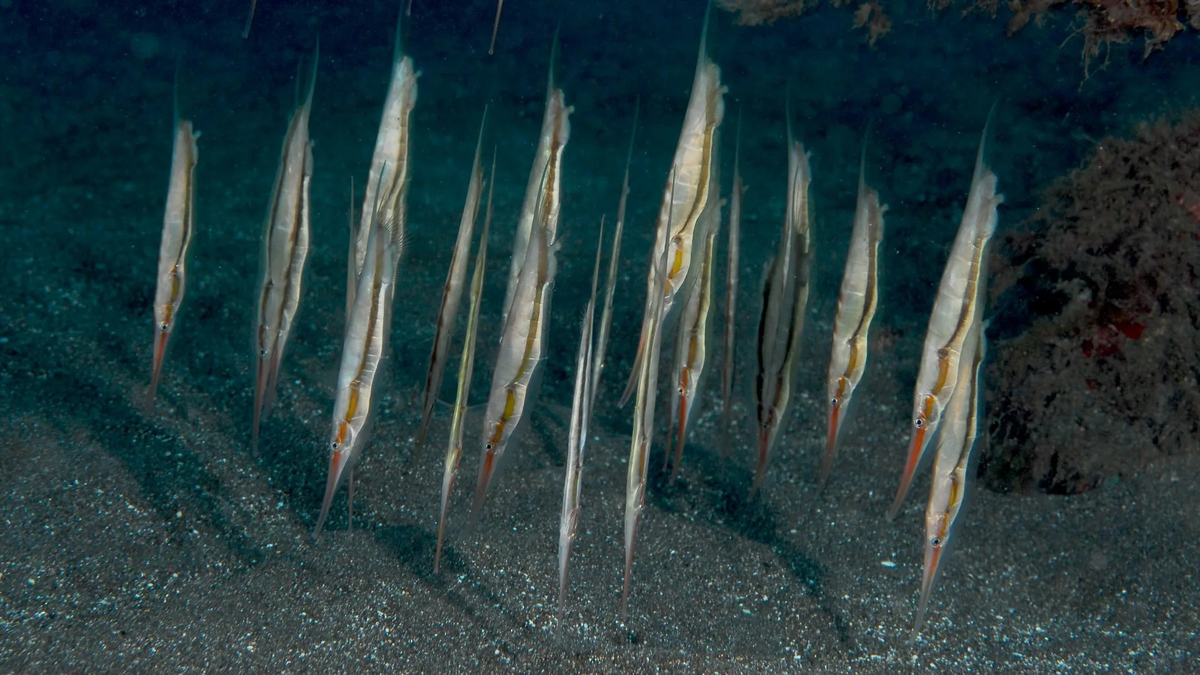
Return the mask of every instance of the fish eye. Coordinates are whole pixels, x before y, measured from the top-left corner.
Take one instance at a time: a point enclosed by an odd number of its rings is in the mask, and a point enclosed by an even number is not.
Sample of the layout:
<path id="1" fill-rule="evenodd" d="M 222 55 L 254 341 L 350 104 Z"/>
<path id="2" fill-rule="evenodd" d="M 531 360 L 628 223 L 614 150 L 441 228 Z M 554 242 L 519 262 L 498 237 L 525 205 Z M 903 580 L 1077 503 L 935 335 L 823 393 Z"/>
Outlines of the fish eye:
<path id="1" fill-rule="evenodd" d="M 681 396 L 682 395 L 686 392 L 684 392 L 684 388 L 683 386 L 679 386 L 678 388 L 678 392 Z"/>
<path id="2" fill-rule="evenodd" d="M 935 547 L 940 547 L 943 543 L 941 538 L 936 536 L 931 539 L 930 544 Z"/>
<path id="3" fill-rule="evenodd" d="M 266 358 L 268 354 L 268 350 L 264 348 L 263 348 L 260 353 L 260 354 L 262 358 Z"/>
<path id="4" fill-rule="evenodd" d="M 917 417 L 914 421 L 914 426 L 918 429 L 924 428 L 925 420 L 922 418 Z"/>
<path id="5" fill-rule="evenodd" d="M 335 451 L 339 449 L 340 445 L 341 444 L 337 441 L 333 441 L 331 445 L 333 450 Z"/>
<path id="6" fill-rule="evenodd" d="M 163 322 L 160 327 L 161 331 L 165 332 L 169 330 L 169 325 L 167 322 Z"/>
<path id="7" fill-rule="evenodd" d="M 840 405 L 839 404 L 839 398 L 834 396 L 831 400 L 831 405 L 836 406 Z"/>
<path id="8" fill-rule="evenodd" d="M 494 449 L 494 445 L 490 442 L 485 445 L 485 450 L 490 451 Z"/>

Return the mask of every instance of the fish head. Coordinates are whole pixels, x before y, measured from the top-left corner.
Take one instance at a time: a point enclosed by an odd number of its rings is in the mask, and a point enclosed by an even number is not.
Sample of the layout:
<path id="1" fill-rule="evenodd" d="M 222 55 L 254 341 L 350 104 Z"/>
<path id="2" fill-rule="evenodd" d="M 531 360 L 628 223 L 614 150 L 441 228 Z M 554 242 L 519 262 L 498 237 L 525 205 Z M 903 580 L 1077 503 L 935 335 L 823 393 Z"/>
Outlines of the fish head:
<path id="1" fill-rule="evenodd" d="M 357 432 L 349 422 L 348 420 L 340 420 L 335 426 L 331 437 L 330 446 L 330 450 L 333 455 L 345 454 L 349 454 L 350 449 L 354 447 L 357 436 Z"/>
<path id="2" fill-rule="evenodd" d="M 829 398 L 828 417 L 828 442 L 831 446 L 838 436 L 844 417 L 844 412 L 849 402 L 852 393 L 847 376 L 841 376 L 829 384 L 828 391 Z"/>
<path id="3" fill-rule="evenodd" d="M 940 419 L 940 410 L 939 399 L 931 392 L 917 398 L 913 413 L 913 434 L 909 454 L 910 458 L 920 458 L 932 437 L 933 432 L 936 428 Z"/>
<path id="4" fill-rule="evenodd" d="M 153 369 L 156 374 L 161 368 L 167 345 L 173 326 L 173 317 L 174 319 L 173 305 L 168 304 L 160 311 L 156 311 L 156 315 L 157 322 L 155 328 L 153 363 Z"/>
<path id="5" fill-rule="evenodd" d="M 939 566 L 942 554 L 946 547 L 950 534 L 950 520 L 947 514 L 943 512 L 928 515 L 926 525 L 927 534 L 922 585 L 923 589 L 931 587 Z"/>
<path id="6" fill-rule="evenodd" d="M 686 365 L 680 371 L 679 381 L 677 391 L 678 396 L 683 405 L 690 410 L 690 404 L 694 402 L 694 398 L 697 388 L 697 378 L 692 376 L 692 369 Z"/>

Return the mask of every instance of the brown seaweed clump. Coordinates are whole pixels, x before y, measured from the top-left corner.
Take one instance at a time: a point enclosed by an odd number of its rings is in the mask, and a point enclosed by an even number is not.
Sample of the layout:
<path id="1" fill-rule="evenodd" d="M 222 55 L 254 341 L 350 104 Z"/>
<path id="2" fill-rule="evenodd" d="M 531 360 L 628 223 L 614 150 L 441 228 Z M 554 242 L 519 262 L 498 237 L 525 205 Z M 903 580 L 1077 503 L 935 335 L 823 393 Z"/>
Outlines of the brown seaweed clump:
<path id="1" fill-rule="evenodd" d="M 1184 28 L 1183 18 L 1194 29 L 1200 29 L 1200 0 L 1069 0 L 1009 0 L 1008 7 L 1013 13 L 1007 27 L 1010 36 L 1033 20 L 1038 24 L 1051 9 L 1073 5 L 1077 10 L 1078 26 L 1076 30 L 1084 39 L 1083 57 L 1085 72 L 1090 68 L 1091 59 L 1099 55 L 1102 48 L 1107 49 L 1113 44 L 1122 44 L 1138 36 L 1144 37 L 1144 57 L 1162 46 Z M 978 6 L 991 8 L 994 16 L 997 0 L 978 0 Z M 949 2 L 953 0 L 930 0 L 931 4 L 935 2 Z"/>
<path id="2" fill-rule="evenodd" d="M 979 466 L 986 483 L 995 489 L 1068 493 L 1084 492 L 1106 479 L 1126 474 L 1162 456 L 1196 452 L 1200 442 L 1200 288 L 1200 114 L 1197 110 L 1174 122 L 1163 120 L 1141 125 L 1131 139 L 1106 139 L 1098 144 L 1086 164 L 1054 182 L 1045 193 L 1043 208 L 1021 228 L 1004 236 L 993 258 L 993 269 L 1003 270 L 996 288 L 1000 318 L 1013 305 L 1033 315 L 1027 330 L 998 344 L 989 373 L 990 441 Z"/>
<path id="3" fill-rule="evenodd" d="M 740 25 L 752 26 L 769 25 L 782 18 L 797 17 L 814 8 L 819 4 L 819 0 L 715 0 L 722 9 L 736 14 L 735 22 Z M 831 4 L 838 8 L 854 5 L 855 9 L 852 22 L 852 28 L 865 30 L 868 43 L 873 47 L 877 40 L 891 30 L 892 22 L 881 6 L 879 0 L 831 0 Z"/>
<path id="4" fill-rule="evenodd" d="M 1113 44 L 1123 44 L 1137 37 L 1144 37 L 1144 56 L 1161 47 L 1187 26 L 1200 30 L 1200 0 L 1004 0 L 1011 14 L 1007 24 L 1008 35 L 1013 35 L 1031 22 L 1041 24 L 1051 11 L 1062 12 L 1073 7 L 1076 15 L 1075 32 L 1083 37 L 1084 44 L 1082 55 L 1085 73 L 1090 69 L 1091 60 Z M 716 0 L 721 9 L 737 14 L 736 23 L 750 26 L 770 24 L 779 19 L 799 16 L 818 5 L 820 0 Z M 855 6 L 853 28 L 865 30 L 871 45 L 892 29 L 892 23 L 880 0 L 830 0 L 834 7 Z M 996 17 L 1002 0 L 925 0 L 928 8 L 935 11 L 945 10 L 955 5 L 962 7 L 964 13 L 979 12 Z"/>

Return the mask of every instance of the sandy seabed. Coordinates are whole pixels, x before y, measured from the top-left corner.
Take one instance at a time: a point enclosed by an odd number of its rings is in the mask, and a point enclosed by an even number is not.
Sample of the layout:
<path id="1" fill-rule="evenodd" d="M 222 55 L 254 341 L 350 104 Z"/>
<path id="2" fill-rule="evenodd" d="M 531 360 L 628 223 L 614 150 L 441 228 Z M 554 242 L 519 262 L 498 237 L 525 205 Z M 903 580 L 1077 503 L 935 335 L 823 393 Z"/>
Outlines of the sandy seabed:
<path id="1" fill-rule="evenodd" d="M 1083 156 L 1087 142 L 1165 105 L 1192 80 L 1160 62 L 1184 57 L 1170 49 L 1143 66 L 1133 57 L 1082 88 L 1073 51 L 1031 65 L 1008 52 L 1057 44 L 1053 31 L 1006 43 L 991 24 L 955 20 L 956 30 L 999 41 L 983 66 L 954 59 L 970 47 L 911 37 L 938 25 L 925 17 L 871 51 L 832 14 L 757 33 L 720 24 L 716 52 L 730 87 L 729 120 L 744 106 L 743 169 L 748 184 L 741 294 L 738 400 L 731 457 L 722 459 L 712 376 L 674 488 L 655 478 L 640 531 L 629 617 L 621 621 L 622 523 L 630 412 L 615 405 L 635 348 L 651 223 L 686 99 L 700 20 L 695 8 L 675 17 L 564 15 L 561 81 L 576 109 L 566 165 L 562 254 L 545 381 L 531 420 L 476 530 L 462 532 L 475 470 L 479 413 L 473 414 L 443 571 L 432 574 L 442 450 L 450 415 L 440 407 L 423 458 L 413 459 L 420 387 L 483 101 L 492 101 L 490 140 L 498 145 L 497 204 L 473 404 L 486 398 L 511 231 L 532 157 L 553 16 L 506 6 L 498 58 L 483 59 L 492 16 L 478 2 L 467 17 L 417 3 L 409 47 L 423 72 L 414 124 L 411 246 L 399 274 L 392 349 L 373 435 L 359 468 L 354 529 L 348 530 L 343 496 L 319 544 L 310 537 L 324 487 L 325 449 L 343 321 L 347 178 L 366 172 L 392 45 L 388 2 L 358 13 L 262 8 L 250 41 L 239 40 L 242 7 L 194 16 L 107 15 L 84 2 L 43 14 L 18 2 L 0 47 L 13 56 L 0 73 L 0 670 L 335 670 L 390 666 L 403 671 L 629 672 L 633 671 L 884 672 L 923 668 L 954 672 L 1190 672 L 1200 654 L 1200 488 L 1198 455 L 1182 454 L 1074 497 L 974 492 L 918 644 L 907 644 L 920 577 L 926 478 L 918 482 L 896 522 L 883 518 L 898 477 L 924 319 L 965 194 L 979 128 L 993 97 L 1004 94 L 996 162 L 1011 224 L 1036 203 L 1036 189 Z M 260 449 L 249 448 L 252 387 L 251 321 L 259 232 L 291 99 L 291 75 L 315 31 L 314 13 L 321 19 L 323 56 L 312 126 L 316 159 L 314 240 L 304 301 Z M 817 275 L 794 406 L 761 496 L 746 502 L 752 463 L 750 392 L 760 273 L 778 235 L 786 165 L 779 85 L 791 76 L 797 132 L 813 150 Z M 889 211 L 878 341 L 828 490 L 814 491 L 824 429 L 823 382 L 834 297 L 847 238 L 862 127 L 877 119 L 879 183 Z M 637 94 L 644 99 L 612 349 L 585 467 L 583 505 L 567 610 L 558 616 L 556 546 L 574 350 L 599 214 L 615 210 L 630 114 Z M 154 411 L 147 410 L 153 280 L 169 154 L 173 57 L 186 42 L 183 106 L 201 131 L 196 238 L 190 284 Z M 794 51 L 773 74 L 760 66 L 786 47 Z M 733 124 L 722 139 L 731 159 Z"/>

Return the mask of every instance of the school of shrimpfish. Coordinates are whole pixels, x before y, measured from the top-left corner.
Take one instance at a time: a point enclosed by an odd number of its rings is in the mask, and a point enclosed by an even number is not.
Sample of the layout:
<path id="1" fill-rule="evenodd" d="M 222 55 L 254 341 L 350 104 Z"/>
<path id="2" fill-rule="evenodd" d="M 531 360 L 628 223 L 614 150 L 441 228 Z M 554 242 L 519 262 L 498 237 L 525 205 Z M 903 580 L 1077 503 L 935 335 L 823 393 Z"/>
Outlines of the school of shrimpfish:
<path id="1" fill-rule="evenodd" d="M 742 203 L 740 128 L 729 200 L 721 198 L 719 136 L 727 115 L 721 69 L 708 57 L 706 14 L 691 93 L 672 163 L 663 172 L 665 181 L 646 273 L 645 303 L 634 365 L 620 403 L 634 400 L 625 499 L 622 616 L 630 600 L 636 541 L 644 510 L 664 338 L 674 329 L 673 362 L 666 375 L 672 398 L 661 465 L 673 483 L 680 470 L 690 422 L 711 360 L 709 346 L 715 292 L 724 286 L 725 304 L 721 385 L 723 445 L 728 446 L 734 373 L 735 312 Z M 934 448 L 932 487 L 926 512 L 924 568 L 912 637 L 920 632 L 930 592 L 971 480 L 971 455 L 980 422 L 980 374 L 985 355 L 986 248 L 997 226 L 997 179 L 985 157 L 990 117 L 984 128 L 966 206 L 934 299 L 914 390 L 911 438 L 888 519 L 894 518 L 924 457 Z M 417 99 L 419 73 L 402 48 L 398 23 L 391 75 L 358 219 L 352 180 L 346 318 L 327 453 L 328 477 L 314 538 L 320 535 L 339 487 L 346 483 L 353 512 L 354 468 L 368 441 L 367 426 L 375 408 L 377 376 L 388 351 L 393 296 L 405 245 L 412 128 L 409 120 Z M 563 161 L 574 110 L 554 79 L 558 37 L 552 45 L 543 121 L 514 237 L 497 350 L 479 443 L 480 461 L 470 520 L 479 519 L 498 472 L 534 407 L 547 356 L 547 336 L 557 264 Z M 773 450 L 785 428 L 808 305 L 813 255 L 809 190 L 813 171 L 804 145 L 794 134 L 788 115 L 786 207 L 777 249 L 765 276 L 756 340 L 757 368 L 753 387 L 757 426 L 755 470 L 749 496 L 761 489 Z M 319 45 L 313 52 L 306 93 L 290 118 L 262 232 L 261 277 L 256 298 L 254 411 L 250 442 L 258 445 L 262 419 L 270 410 L 289 334 L 301 301 L 305 261 L 310 245 L 312 146 L 308 129 L 318 69 Z M 483 157 L 488 112 L 483 111 L 463 212 L 444 285 L 423 393 L 417 448 L 424 447 L 446 367 L 465 288 L 469 288 L 466 329 L 446 450 L 433 570 L 439 569 L 464 440 L 467 402 L 476 351 L 496 164 L 485 177 Z M 869 130 L 864 130 L 856 206 L 836 309 L 827 382 L 827 435 L 817 483 L 823 488 L 832 473 L 839 435 L 866 367 L 869 333 L 879 297 L 878 258 L 887 207 L 867 181 Z M 569 594 L 568 569 L 581 503 L 589 420 L 606 361 L 629 184 L 628 158 L 603 283 L 599 285 L 606 228 L 602 219 L 576 358 L 559 539 L 559 606 Z M 152 406 L 166 351 L 184 299 L 188 248 L 192 238 L 198 134 L 177 105 L 172 159 L 158 266 L 150 402 Z M 727 203 L 727 278 L 714 285 L 717 241 Z M 635 112 L 628 157 L 632 159 L 638 118 Z M 482 209 L 485 218 L 479 237 L 473 232 Z M 467 274 L 475 239 L 473 272 Z"/>

